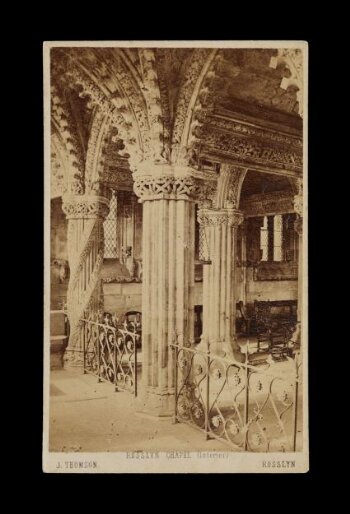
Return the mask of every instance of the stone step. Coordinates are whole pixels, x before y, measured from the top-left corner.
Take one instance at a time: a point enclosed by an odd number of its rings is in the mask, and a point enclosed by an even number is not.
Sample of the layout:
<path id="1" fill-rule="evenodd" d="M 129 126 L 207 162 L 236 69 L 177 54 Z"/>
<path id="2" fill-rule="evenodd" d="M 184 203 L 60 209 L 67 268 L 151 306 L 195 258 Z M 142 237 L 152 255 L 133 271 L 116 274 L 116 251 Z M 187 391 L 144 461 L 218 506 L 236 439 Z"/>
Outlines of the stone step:
<path id="1" fill-rule="evenodd" d="M 56 335 L 50 337 L 50 369 L 63 369 L 63 360 L 64 352 L 67 346 L 68 342 L 68 337 L 65 335 Z"/>
<path id="2" fill-rule="evenodd" d="M 50 311 L 50 335 L 53 336 L 61 335 L 66 333 L 65 313 L 61 310 L 54 310 Z"/>

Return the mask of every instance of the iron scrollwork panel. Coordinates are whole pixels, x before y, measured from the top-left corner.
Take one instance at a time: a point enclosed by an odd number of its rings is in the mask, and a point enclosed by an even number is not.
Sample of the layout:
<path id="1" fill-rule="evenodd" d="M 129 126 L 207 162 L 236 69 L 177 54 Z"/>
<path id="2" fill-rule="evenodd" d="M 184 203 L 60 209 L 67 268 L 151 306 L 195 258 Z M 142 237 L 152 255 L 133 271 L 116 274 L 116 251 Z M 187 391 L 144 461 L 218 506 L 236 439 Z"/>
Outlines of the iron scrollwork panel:
<path id="1" fill-rule="evenodd" d="M 210 360 L 210 368 L 209 372 L 210 382 L 210 392 L 208 410 L 208 424 L 209 434 L 217 438 L 222 439 L 231 446 L 237 449 L 244 449 L 246 433 L 246 369 L 237 363 L 228 363 L 218 358 L 214 358 Z"/>
<path id="2" fill-rule="evenodd" d="M 116 383 L 118 388 L 131 391 L 137 396 L 137 348 L 140 337 L 140 335 L 135 332 L 131 332 L 125 328 L 123 329 L 119 329 L 116 341 L 116 352 L 117 356 L 116 361 Z"/>
<path id="3" fill-rule="evenodd" d="M 177 381 L 176 408 L 176 415 L 178 420 L 184 422 L 191 424 L 201 429 L 205 429 L 206 425 L 206 413 L 205 402 L 207 384 L 208 370 L 208 363 L 205 355 L 199 353 L 197 354 L 186 348 L 182 348 L 177 353 L 177 360 L 176 365 L 178 368 Z"/>
<path id="4" fill-rule="evenodd" d="M 125 327 L 120 328 L 107 324 L 100 323 L 89 319 L 81 320 L 83 327 L 84 367 L 84 372 L 94 374 L 100 380 L 106 381 L 114 384 L 116 389 L 127 390 L 133 392 L 136 397 L 137 393 L 137 349 L 140 345 L 141 333 L 132 332 Z"/>
<path id="5" fill-rule="evenodd" d="M 207 437 L 221 440 L 237 451 L 264 452 L 273 452 L 297 451 L 301 448 L 297 440 L 297 432 L 301 422 L 300 411 L 301 403 L 298 393 L 300 381 L 300 364 L 298 359 L 290 359 L 282 365 L 266 364 L 262 368 L 212 355 L 178 345 L 172 345 L 176 355 L 176 386 L 175 417 L 177 421 L 185 422 L 204 431 Z"/>

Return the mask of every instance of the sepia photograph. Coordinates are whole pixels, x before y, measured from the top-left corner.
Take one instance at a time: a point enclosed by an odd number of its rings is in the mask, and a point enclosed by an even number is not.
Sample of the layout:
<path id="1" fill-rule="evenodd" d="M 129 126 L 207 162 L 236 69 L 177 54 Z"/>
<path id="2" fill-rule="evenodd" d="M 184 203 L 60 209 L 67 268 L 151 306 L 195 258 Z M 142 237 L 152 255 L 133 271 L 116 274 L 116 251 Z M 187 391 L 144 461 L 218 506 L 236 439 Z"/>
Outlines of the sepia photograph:
<path id="1" fill-rule="evenodd" d="M 307 145 L 308 43 L 301 41 L 54 41 L 43 43 L 44 89 L 45 203 L 44 390 L 43 471 L 49 473 L 299 473 L 309 470 L 308 408 Z"/>

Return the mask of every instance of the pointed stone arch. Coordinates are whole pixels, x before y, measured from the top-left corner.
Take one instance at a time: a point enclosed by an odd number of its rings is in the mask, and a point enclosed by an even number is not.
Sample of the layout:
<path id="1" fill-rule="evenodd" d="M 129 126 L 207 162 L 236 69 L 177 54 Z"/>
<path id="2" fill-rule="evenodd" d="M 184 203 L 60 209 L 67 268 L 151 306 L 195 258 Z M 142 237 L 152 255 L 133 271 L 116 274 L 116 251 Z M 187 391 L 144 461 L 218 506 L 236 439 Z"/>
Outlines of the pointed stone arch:
<path id="1" fill-rule="evenodd" d="M 98 108 L 96 107 L 91 125 L 87 149 L 85 167 L 85 189 L 87 193 L 95 192 L 99 192 L 100 185 L 103 181 L 105 153 L 105 148 L 108 141 L 108 133 L 110 129 L 110 118 Z"/>
<path id="2" fill-rule="evenodd" d="M 214 67 L 215 59 L 218 53 L 218 49 L 198 49 L 193 51 L 190 61 L 184 75 L 178 98 L 172 137 L 172 161 L 181 164 L 187 164 L 191 154 L 190 150 L 192 145 L 197 139 L 195 133 L 197 127 L 201 125 L 205 116 L 205 110 L 210 106 L 210 81 L 215 77 Z"/>
<path id="3" fill-rule="evenodd" d="M 59 197 L 66 193 L 68 188 L 68 182 L 69 164 L 66 147 L 63 139 L 55 123 L 52 124 L 51 141 L 51 170 L 50 193 L 51 198 Z"/>
<path id="4" fill-rule="evenodd" d="M 215 208 L 220 209 L 227 207 L 238 209 L 240 202 L 240 197 L 243 184 L 248 168 L 224 163 L 221 165 L 219 179 L 218 177 L 217 192 L 215 203 Z"/>
<path id="5" fill-rule="evenodd" d="M 51 93 L 51 133 L 57 148 L 60 148 L 60 155 L 65 162 L 65 166 L 67 187 L 65 192 L 76 194 L 83 194 L 84 190 L 84 153 L 80 143 L 74 118 L 69 105 L 65 98 L 62 90 L 57 85 L 53 85 Z"/>

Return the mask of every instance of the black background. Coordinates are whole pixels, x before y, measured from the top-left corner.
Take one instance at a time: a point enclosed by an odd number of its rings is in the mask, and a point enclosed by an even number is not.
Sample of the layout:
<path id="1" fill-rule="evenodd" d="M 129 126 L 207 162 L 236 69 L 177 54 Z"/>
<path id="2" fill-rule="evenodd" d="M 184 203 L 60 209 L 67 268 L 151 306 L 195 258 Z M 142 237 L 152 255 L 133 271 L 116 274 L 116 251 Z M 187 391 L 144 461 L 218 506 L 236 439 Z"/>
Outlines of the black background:
<path id="1" fill-rule="evenodd" d="M 16 443 L 11 449 L 18 449 L 21 455 L 16 463 L 25 482 L 34 479 L 38 492 L 50 487 L 52 501 L 46 504 L 39 494 L 36 499 L 45 506 L 58 504 L 63 508 L 72 505 L 67 495 L 72 493 L 77 505 L 96 500 L 103 509 L 102 497 L 111 496 L 118 508 L 123 500 L 132 505 L 140 497 L 146 510 L 157 507 L 187 509 L 187 494 L 200 504 L 214 501 L 214 510 L 233 507 L 242 500 L 248 510 L 264 505 L 274 510 L 290 503 L 299 510 L 303 501 L 303 491 L 308 493 L 311 480 L 323 477 L 339 448 L 335 443 L 336 432 L 329 433 L 334 419 L 327 415 L 326 409 L 332 410 L 333 393 L 327 384 L 335 370 L 328 360 L 336 358 L 331 346 L 329 326 L 326 322 L 331 311 L 332 297 L 325 290 L 327 281 L 332 281 L 325 269 L 325 237 L 333 235 L 334 217 L 326 202 L 330 195 L 326 174 L 329 170 L 326 158 L 325 114 L 332 110 L 327 80 L 325 76 L 325 63 L 332 63 L 335 50 L 329 39 L 330 17 L 323 21 L 318 8 L 317 23 L 312 15 L 308 17 L 303 5 L 274 6 L 246 4 L 241 11 L 234 3 L 230 8 L 218 4 L 193 6 L 192 15 L 180 4 L 144 4 L 143 9 L 148 12 L 148 19 L 136 4 L 126 12 L 116 3 L 113 8 L 105 5 L 83 5 L 74 13 L 71 3 L 33 8 L 20 14 L 25 29 L 16 28 L 11 38 L 18 40 L 7 49 L 13 69 L 11 80 L 4 86 L 14 91 L 19 114 L 15 118 L 15 148 L 8 173 L 14 180 L 13 190 L 16 195 L 24 194 L 19 207 L 11 210 L 10 220 L 17 216 L 20 237 L 15 237 L 20 249 L 16 252 L 20 272 L 17 292 L 29 307 L 15 312 L 15 328 L 21 331 L 20 346 L 24 370 L 16 381 L 19 390 L 16 401 L 10 401 L 20 420 L 11 424 L 11 430 L 17 427 Z M 43 124 L 42 41 L 77 40 L 124 40 L 305 40 L 309 42 L 309 298 L 310 472 L 303 475 L 123 475 L 51 475 L 42 473 L 41 453 L 42 449 L 43 311 Z M 137 494 L 143 484 L 147 492 Z M 211 485 L 203 488 L 203 479 Z M 168 500 L 161 500 L 162 490 Z M 27 498 L 33 498 L 33 488 Z"/>

